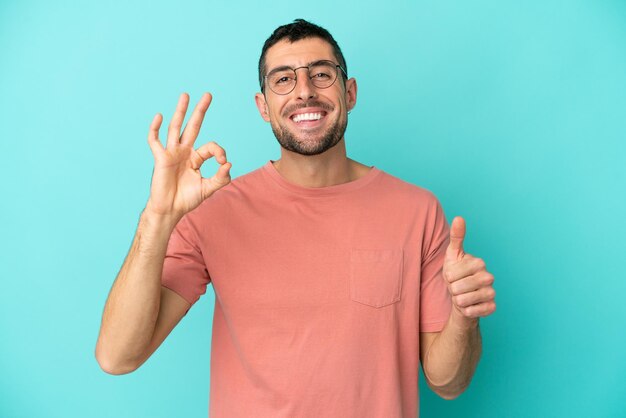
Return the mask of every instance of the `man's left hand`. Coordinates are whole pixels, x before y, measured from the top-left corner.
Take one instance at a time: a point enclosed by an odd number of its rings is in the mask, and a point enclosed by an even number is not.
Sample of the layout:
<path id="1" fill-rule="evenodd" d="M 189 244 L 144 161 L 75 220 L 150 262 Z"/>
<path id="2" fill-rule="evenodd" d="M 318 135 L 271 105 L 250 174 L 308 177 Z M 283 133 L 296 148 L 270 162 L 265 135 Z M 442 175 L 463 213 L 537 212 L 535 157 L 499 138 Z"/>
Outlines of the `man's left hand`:
<path id="1" fill-rule="evenodd" d="M 455 216 L 450 229 L 450 241 L 446 253 L 443 266 L 443 274 L 448 286 L 448 290 L 452 296 L 453 310 L 455 317 L 466 319 L 470 322 L 477 322 L 477 318 L 487 316 L 493 313 L 496 309 L 495 298 L 495 292 L 493 288 L 494 276 L 486 270 L 485 262 L 481 259 L 465 253 L 463 249 L 463 242 L 466 230 L 464 218 Z"/>

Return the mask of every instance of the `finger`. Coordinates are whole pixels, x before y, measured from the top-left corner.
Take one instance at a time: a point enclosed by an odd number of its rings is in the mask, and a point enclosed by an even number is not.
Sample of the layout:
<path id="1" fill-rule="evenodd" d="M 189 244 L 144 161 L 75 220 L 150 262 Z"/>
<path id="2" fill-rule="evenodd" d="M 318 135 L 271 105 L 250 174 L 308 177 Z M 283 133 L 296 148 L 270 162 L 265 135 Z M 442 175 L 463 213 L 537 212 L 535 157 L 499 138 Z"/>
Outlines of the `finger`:
<path id="1" fill-rule="evenodd" d="M 216 143 L 211 141 L 203 145 L 196 150 L 192 155 L 191 161 L 193 169 L 199 169 L 203 162 L 212 157 L 215 156 L 216 161 L 220 164 L 224 164 L 227 162 L 225 150 L 220 146 Z"/>
<path id="2" fill-rule="evenodd" d="M 495 290 L 491 287 L 486 287 L 471 292 L 465 293 L 458 295 L 452 297 L 454 304 L 460 308 L 463 308 L 482 303 L 493 301 L 495 298 Z"/>
<path id="3" fill-rule="evenodd" d="M 463 218 L 458 216 L 453 219 L 450 229 L 450 241 L 446 253 L 446 260 L 451 261 L 456 261 L 463 257 L 464 253 L 463 246 L 463 242 L 465 237 L 466 227 L 465 222 Z"/>
<path id="4" fill-rule="evenodd" d="M 203 198 L 206 198 L 213 194 L 214 192 L 228 184 L 231 180 L 230 173 L 230 169 L 232 165 L 229 161 L 219 167 L 217 172 L 214 176 L 209 179 L 203 178 L 202 181 L 202 192 Z"/>
<path id="5" fill-rule="evenodd" d="M 161 124 L 163 119 L 161 114 L 157 113 L 153 119 L 150 125 L 148 136 L 148 143 L 151 149 L 154 156 L 156 156 L 158 152 L 163 151 L 163 146 L 158 137 Z"/>
<path id="6" fill-rule="evenodd" d="M 454 296 L 474 291 L 484 287 L 487 287 L 492 285 L 494 281 L 494 277 L 491 273 L 484 271 L 454 282 L 450 284 L 449 289 L 450 289 L 450 293 Z"/>
<path id="7" fill-rule="evenodd" d="M 482 271 L 486 271 L 486 263 L 480 258 L 474 257 L 470 255 L 466 255 L 460 262 L 444 265 L 444 278 L 450 283 L 469 277 Z"/>
<path id="8" fill-rule="evenodd" d="M 196 106 L 181 136 L 180 144 L 184 144 L 193 145 L 199 133 L 203 120 L 212 100 L 212 95 L 209 93 L 205 93 Z"/>
<path id="9" fill-rule="evenodd" d="M 462 314 L 467 317 L 474 318 L 484 317 L 490 315 L 496 311 L 496 305 L 495 301 L 489 301 L 491 302 L 486 302 L 473 305 L 463 308 L 459 308 Z"/>
<path id="10" fill-rule="evenodd" d="M 183 93 L 180 97 L 175 111 L 172 119 L 169 126 L 168 131 L 167 144 L 167 148 L 171 148 L 179 145 L 180 132 L 182 125 L 187 109 L 189 101 L 189 97 L 187 93 Z"/>

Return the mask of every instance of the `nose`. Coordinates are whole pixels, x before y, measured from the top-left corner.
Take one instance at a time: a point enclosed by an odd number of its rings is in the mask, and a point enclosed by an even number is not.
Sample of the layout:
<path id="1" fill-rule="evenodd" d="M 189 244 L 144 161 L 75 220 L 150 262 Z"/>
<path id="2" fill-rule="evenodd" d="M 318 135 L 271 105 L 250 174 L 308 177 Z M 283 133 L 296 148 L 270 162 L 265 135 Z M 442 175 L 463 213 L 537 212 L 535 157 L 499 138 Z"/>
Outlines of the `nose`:
<path id="1" fill-rule="evenodd" d="M 298 72 L 296 79 L 296 85 L 294 91 L 297 97 L 305 101 L 317 97 L 317 91 L 311 80 L 309 77 L 308 67 L 304 67 L 297 70 Z"/>

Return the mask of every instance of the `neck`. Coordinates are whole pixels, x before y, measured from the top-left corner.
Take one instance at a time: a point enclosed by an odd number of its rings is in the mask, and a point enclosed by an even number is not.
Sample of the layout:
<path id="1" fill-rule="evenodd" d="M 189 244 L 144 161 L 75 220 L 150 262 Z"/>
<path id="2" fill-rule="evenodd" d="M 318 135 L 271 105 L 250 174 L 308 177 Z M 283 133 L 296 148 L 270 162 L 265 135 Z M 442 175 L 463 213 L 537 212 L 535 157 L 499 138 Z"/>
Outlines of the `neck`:
<path id="1" fill-rule="evenodd" d="M 333 147 L 321 154 L 310 156 L 301 155 L 281 148 L 281 159 L 273 163 L 278 172 L 287 180 L 292 183 L 305 187 L 311 187 L 315 188 L 324 187 L 345 183 L 355 180 L 365 174 L 370 168 L 347 158 L 344 139 L 343 139 Z"/>

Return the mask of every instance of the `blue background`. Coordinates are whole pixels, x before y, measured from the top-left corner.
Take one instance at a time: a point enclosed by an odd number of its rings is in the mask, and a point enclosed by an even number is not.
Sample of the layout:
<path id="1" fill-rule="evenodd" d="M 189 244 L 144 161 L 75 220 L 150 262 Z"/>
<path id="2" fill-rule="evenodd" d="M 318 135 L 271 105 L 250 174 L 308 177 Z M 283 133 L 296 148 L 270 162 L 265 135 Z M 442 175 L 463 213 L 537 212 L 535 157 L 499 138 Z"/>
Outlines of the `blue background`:
<path id="1" fill-rule="evenodd" d="M 466 251 L 484 258 L 496 278 L 497 313 L 481 321 L 485 352 L 470 388 L 454 402 L 440 399 L 422 384 L 421 413 L 425 417 L 626 417 L 626 312 L 624 279 L 626 92 L 626 2 L 620 1 L 357 1 L 274 2 L 226 1 L 147 2 L 0 1 L 0 93 L 2 230 L 0 312 L 0 417 L 206 417 L 208 405 L 211 321 L 214 297 L 211 287 L 160 348 L 137 372 L 112 377 L 101 371 L 93 355 L 105 299 L 132 240 L 138 218 L 148 196 L 153 159 L 145 138 L 153 114 L 163 112 L 167 125 L 181 91 L 189 92 L 194 105 L 205 90 L 215 95 L 197 144 L 214 139 L 227 150 L 236 177 L 279 157 L 279 148 L 268 125 L 259 117 L 252 97 L 258 89 L 256 67 L 261 45 L 275 27 L 302 16 L 329 29 L 340 43 L 359 88 L 358 104 L 351 115 L 346 137 L 350 157 L 432 190 L 440 199 L 449 218 L 464 215 L 468 226 Z M 210 161 L 202 171 L 209 176 L 217 167 Z"/>

